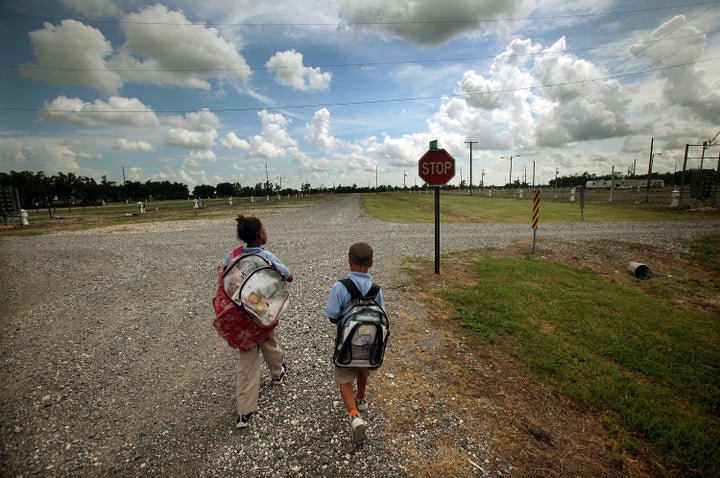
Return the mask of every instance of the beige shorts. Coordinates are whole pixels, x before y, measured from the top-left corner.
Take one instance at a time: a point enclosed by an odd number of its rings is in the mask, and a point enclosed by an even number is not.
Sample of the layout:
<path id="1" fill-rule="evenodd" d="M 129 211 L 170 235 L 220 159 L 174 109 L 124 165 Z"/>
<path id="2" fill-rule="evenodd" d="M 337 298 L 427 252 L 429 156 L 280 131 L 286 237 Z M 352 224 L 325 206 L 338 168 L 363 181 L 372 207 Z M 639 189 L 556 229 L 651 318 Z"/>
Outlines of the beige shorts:
<path id="1" fill-rule="evenodd" d="M 344 368 L 335 366 L 334 370 L 334 380 L 336 385 L 342 385 L 342 384 L 354 382 L 356 378 L 358 373 L 359 373 L 369 378 L 375 370 L 363 368 Z"/>

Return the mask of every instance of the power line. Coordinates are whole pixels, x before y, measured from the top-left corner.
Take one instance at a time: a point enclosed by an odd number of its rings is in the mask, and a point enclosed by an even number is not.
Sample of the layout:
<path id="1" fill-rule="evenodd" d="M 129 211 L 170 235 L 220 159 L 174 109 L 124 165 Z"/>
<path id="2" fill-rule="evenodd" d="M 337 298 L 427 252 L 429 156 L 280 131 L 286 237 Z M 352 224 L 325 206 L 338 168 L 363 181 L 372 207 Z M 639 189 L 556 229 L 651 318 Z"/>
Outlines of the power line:
<path id="1" fill-rule="evenodd" d="M 688 20 L 683 25 L 679 25 L 673 30 L 668 32 L 660 38 L 653 41 L 648 41 L 650 44 L 638 52 L 635 53 L 635 56 L 647 50 L 656 44 L 666 39 L 673 40 L 676 38 L 669 38 L 673 33 L 682 27 L 687 25 L 694 20 L 704 14 L 712 8 L 720 4 L 720 2 L 709 2 L 712 4 Z M 692 42 L 687 44 L 676 49 L 676 50 L 653 62 L 650 67 L 660 64 L 663 61 L 678 52 L 692 44 Z M 570 92 L 567 93 L 557 100 L 558 102 L 563 100 L 565 98 L 573 95 L 582 89 L 582 86 L 579 87 Z M 630 58 L 625 59 L 613 67 L 608 68 L 608 70 L 616 69 L 628 62 Z M 667 69 L 665 68 L 659 68 L 655 69 L 650 69 L 647 71 L 657 71 Z M 686 66 L 690 64 L 700 63 L 700 61 L 695 62 L 691 62 L 684 65 L 675 65 L 678 66 Z M 686 35 L 678 38 L 694 37 L 696 35 Z M 597 94 L 600 92 L 596 92 L 593 94 Z"/>
<path id="2" fill-rule="evenodd" d="M 552 84 L 536 85 L 461 94 L 447 94 L 443 95 L 407 98 L 396 98 L 339 102 L 275 106 L 270 108 L 266 107 L 227 108 L 209 109 L 209 111 L 216 113 L 257 111 L 267 109 L 281 110 L 347 106 L 359 106 L 363 105 L 434 100 L 445 98 L 465 98 L 488 94 L 506 93 L 531 89 L 544 89 L 572 85 L 578 85 L 606 81 L 610 79 L 625 78 L 653 72 L 713 61 L 720 60 L 720 56 L 711 58 L 662 67 L 650 68 L 630 73 L 611 75 L 597 78 L 578 80 Z M 110 113 L 115 114 L 181 114 L 196 110 L 179 109 L 175 110 L 125 110 L 121 111 L 115 110 L 96 110 L 90 111 L 59 109 L 45 109 L 41 111 L 52 113 L 69 113 L 85 115 Z M 31 112 L 39 111 L 35 108 L 0 107 L 0 111 Z"/>
<path id="3" fill-rule="evenodd" d="M 242 68 L 91 68 L 56 66 L 46 66 L 34 64 L 22 64 L 21 68 L 29 70 L 54 71 L 96 71 L 119 72 L 225 72 L 248 71 L 261 71 L 305 68 L 308 66 L 286 66 L 276 67 L 258 66 Z M 399 60 L 391 60 L 372 62 L 344 63 L 333 63 L 312 65 L 312 67 L 326 69 L 337 68 L 402 65 L 406 64 L 426 64 L 450 62 L 460 62 L 490 60 L 495 59 L 494 55 L 472 57 L 437 58 L 433 59 Z M 657 40 L 647 40 L 625 43 L 621 43 L 592 47 L 572 49 L 560 51 L 545 51 L 533 53 L 509 55 L 505 58 L 520 58 L 583 52 L 632 46 L 647 43 L 651 46 L 661 41 L 670 40 L 675 41 L 685 38 L 696 37 L 700 34 L 691 34 L 670 38 L 664 37 Z M 0 68 L 13 69 L 19 65 L 0 64 Z M 719 32 L 720 28 L 703 34 L 710 35 Z"/>

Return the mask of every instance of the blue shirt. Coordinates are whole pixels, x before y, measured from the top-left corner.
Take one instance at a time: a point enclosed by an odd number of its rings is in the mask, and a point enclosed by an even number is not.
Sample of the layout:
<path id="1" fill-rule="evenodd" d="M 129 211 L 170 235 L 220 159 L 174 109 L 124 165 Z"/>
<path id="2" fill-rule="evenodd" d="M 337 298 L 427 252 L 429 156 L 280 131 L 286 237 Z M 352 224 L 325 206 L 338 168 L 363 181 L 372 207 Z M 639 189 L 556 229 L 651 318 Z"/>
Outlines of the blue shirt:
<path id="1" fill-rule="evenodd" d="M 333 284 L 325 310 L 326 316 L 332 320 L 336 320 L 340 318 L 344 306 L 350 301 L 352 297 L 350 293 L 342 283 L 338 281 Z M 348 276 L 355 284 L 360 292 L 364 295 L 368 293 L 372 285 L 372 278 L 370 274 L 351 271 Z M 382 292 L 382 289 L 378 294 L 376 298 L 378 305 L 385 309 Z"/>
<path id="2" fill-rule="evenodd" d="M 262 247 L 249 247 L 243 246 L 243 253 L 255 254 L 260 256 L 266 259 L 271 262 L 276 269 L 281 273 L 282 277 L 286 280 L 290 277 L 291 273 L 288 267 L 283 264 L 274 254 L 267 250 Z M 230 256 L 231 252 L 226 256 L 225 262 L 227 265 L 230 261 Z"/>

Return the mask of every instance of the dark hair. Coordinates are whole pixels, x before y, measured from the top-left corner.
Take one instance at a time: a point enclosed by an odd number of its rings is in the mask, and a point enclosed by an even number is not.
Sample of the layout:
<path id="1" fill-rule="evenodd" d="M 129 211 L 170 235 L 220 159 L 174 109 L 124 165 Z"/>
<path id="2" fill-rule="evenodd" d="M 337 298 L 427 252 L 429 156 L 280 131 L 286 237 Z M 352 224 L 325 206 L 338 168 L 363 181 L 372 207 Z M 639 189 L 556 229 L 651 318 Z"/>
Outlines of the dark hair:
<path id="1" fill-rule="evenodd" d="M 237 238 L 247 244 L 256 242 L 262 228 L 262 222 L 256 217 L 246 217 L 241 214 L 236 217 L 237 227 Z"/>
<path id="2" fill-rule="evenodd" d="M 365 266 L 369 265 L 372 261 L 373 257 L 373 250 L 371 246 L 363 242 L 359 242 L 355 243 L 350 247 L 348 255 L 349 259 L 355 264 L 359 266 Z"/>

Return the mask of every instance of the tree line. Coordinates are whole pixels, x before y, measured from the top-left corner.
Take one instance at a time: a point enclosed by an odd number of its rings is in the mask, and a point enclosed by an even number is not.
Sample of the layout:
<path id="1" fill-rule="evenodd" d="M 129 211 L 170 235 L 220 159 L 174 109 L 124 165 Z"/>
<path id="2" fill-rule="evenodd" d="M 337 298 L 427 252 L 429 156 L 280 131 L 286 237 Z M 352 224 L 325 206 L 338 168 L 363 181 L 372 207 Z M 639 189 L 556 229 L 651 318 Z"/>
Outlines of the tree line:
<path id="1" fill-rule="evenodd" d="M 17 190 L 23 208 L 42 207 L 54 205 L 97 205 L 106 202 L 119 202 L 154 199 L 186 199 L 189 194 L 187 185 L 175 182 L 163 181 L 159 182 L 149 181 L 142 183 L 138 181 L 127 181 L 123 185 L 109 180 L 103 175 L 99 183 L 92 177 L 80 176 L 70 173 L 65 174 L 60 171 L 57 175 L 47 176 L 44 172 L 12 171 L 8 173 L 0 173 L 0 187 L 11 187 Z"/>
<path id="2" fill-rule="evenodd" d="M 8 173 L 0 173 L 0 187 L 11 187 L 17 190 L 23 208 L 76 205 L 97 205 L 109 202 L 126 202 L 198 198 L 243 197 L 273 195 L 303 195 L 328 193 L 383 192 L 409 190 L 425 190 L 427 186 L 402 187 L 383 185 L 372 187 L 359 187 L 355 184 L 348 186 L 338 185 L 332 188 L 321 186 L 313 189 L 309 183 L 303 183 L 299 190 L 294 188 L 283 188 L 278 184 L 270 182 L 260 182 L 250 186 L 243 186 L 239 183 L 223 182 L 214 185 L 196 185 L 191 194 L 188 186 L 182 183 L 166 181 L 126 181 L 123 185 L 110 181 L 104 175 L 98 183 L 94 178 L 61 172 L 49 177 L 44 172 L 12 171 Z M 587 181 L 595 180 L 612 179 L 610 175 L 601 176 L 586 172 L 552 179 L 548 182 L 551 188 L 569 188 L 585 185 Z M 653 173 L 650 178 L 663 180 L 666 186 L 678 186 L 681 181 L 681 172 Z M 684 183 L 689 184 L 695 180 L 694 175 L 702 172 L 689 170 L 685 172 Z M 466 189 L 468 184 L 464 180 L 459 186 L 450 184 L 442 187 L 443 190 Z M 504 187 L 529 188 L 528 182 L 516 180 L 513 185 L 507 183 Z M 647 178 L 647 175 L 631 176 L 636 179 Z M 627 177 L 616 173 L 616 179 Z"/>
<path id="3" fill-rule="evenodd" d="M 61 206 L 87 206 L 113 202 L 126 202 L 187 199 L 192 198 L 202 199 L 236 197 L 259 197 L 269 195 L 305 195 L 331 192 L 340 193 L 365 192 L 383 192 L 403 189 L 398 187 L 384 186 L 361 188 L 354 184 L 350 186 L 339 185 L 333 188 L 318 187 L 313 189 L 309 183 L 303 183 L 299 190 L 294 188 L 281 188 L 279 184 L 269 182 L 260 182 L 250 186 L 243 186 L 239 183 L 223 182 L 214 185 L 196 185 L 191 194 L 188 186 L 182 183 L 165 181 L 127 181 L 122 184 L 107 180 L 107 176 L 102 176 L 99 183 L 92 177 L 60 172 L 50 177 L 43 172 L 19 171 L 12 171 L 8 173 L 0 173 L 0 187 L 11 187 L 17 190 L 22 208 L 31 208 Z"/>

